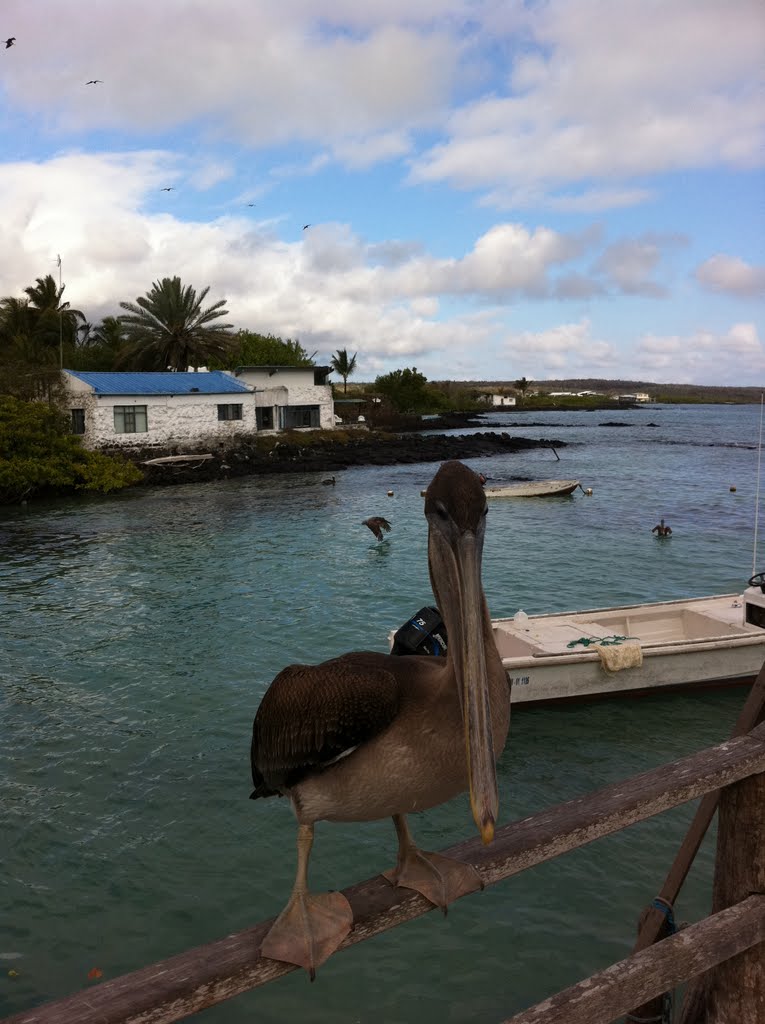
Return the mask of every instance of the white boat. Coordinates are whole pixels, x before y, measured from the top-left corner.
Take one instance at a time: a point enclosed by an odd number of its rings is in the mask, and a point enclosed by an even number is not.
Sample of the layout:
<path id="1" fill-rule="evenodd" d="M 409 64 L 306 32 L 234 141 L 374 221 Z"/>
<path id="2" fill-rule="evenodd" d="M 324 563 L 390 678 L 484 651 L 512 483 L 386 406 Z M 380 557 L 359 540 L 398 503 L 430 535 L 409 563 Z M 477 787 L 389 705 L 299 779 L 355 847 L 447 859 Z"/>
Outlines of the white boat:
<path id="1" fill-rule="evenodd" d="M 485 487 L 486 498 L 523 497 L 533 497 L 563 495 L 571 494 L 580 484 L 580 480 L 541 480 L 537 481 L 530 481 L 494 487 Z"/>
<path id="2" fill-rule="evenodd" d="M 759 583 L 742 593 L 646 604 L 600 608 L 564 613 L 528 615 L 520 611 L 512 618 L 492 619 L 495 640 L 512 689 L 512 702 L 528 704 L 675 690 L 751 683 L 765 660 L 765 593 Z"/>

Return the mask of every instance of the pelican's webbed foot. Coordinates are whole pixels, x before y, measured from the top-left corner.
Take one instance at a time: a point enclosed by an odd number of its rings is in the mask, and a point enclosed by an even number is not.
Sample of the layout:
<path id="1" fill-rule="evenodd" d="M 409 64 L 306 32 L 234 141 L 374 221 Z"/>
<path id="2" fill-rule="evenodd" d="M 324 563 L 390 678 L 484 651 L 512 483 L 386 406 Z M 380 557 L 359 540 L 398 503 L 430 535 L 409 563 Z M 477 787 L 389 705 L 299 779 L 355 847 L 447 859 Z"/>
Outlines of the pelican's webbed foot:
<path id="1" fill-rule="evenodd" d="M 277 918 L 261 944 L 261 955 L 306 968 L 313 982 L 316 969 L 323 964 L 340 945 L 352 928 L 353 914 L 347 899 L 340 893 L 311 894 L 307 887 L 307 871 L 314 830 L 312 824 L 300 824 L 298 830 L 298 860 L 295 884 L 287 906 Z"/>
<path id="2" fill-rule="evenodd" d="M 399 848 L 396 869 L 382 873 L 392 884 L 413 889 L 419 892 L 446 914 L 448 905 L 460 897 L 483 889 L 483 883 L 477 871 L 470 866 L 435 853 L 420 850 L 413 842 L 404 815 L 398 815 L 393 818 L 399 838 Z"/>
<path id="3" fill-rule="evenodd" d="M 352 910 L 346 898 L 340 893 L 313 894 L 306 892 L 293 892 L 288 904 L 276 920 L 262 943 L 261 954 L 270 958 L 295 964 L 307 969 L 313 982 L 316 969 L 322 965 L 340 945 L 351 929 L 353 920 Z"/>

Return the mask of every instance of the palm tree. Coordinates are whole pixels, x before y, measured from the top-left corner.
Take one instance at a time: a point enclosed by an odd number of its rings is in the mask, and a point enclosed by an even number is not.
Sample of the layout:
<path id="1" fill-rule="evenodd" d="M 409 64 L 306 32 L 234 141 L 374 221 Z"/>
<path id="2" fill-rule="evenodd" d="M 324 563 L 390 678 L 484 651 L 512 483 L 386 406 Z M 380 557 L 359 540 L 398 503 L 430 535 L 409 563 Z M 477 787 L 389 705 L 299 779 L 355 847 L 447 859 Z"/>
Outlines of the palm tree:
<path id="1" fill-rule="evenodd" d="M 349 360 L 347 349 L 341 349 L 336 352 L 331 360 L 332 369 L 342 377 L 344 382 L 344 393 L 347 393 L 347 378 L 354 373 L 356 367 L 357 353 L 352 356 Z"/>
<path id="2" fill-rule="evenodd" d="M 191 366 L 196 368 L 213 360 L 224 358 L 232 346 L 231 324 L 211 324 L 229 312 L 222 308 L 227 300 L 223 299 L 203 310 L 202 304 L 209 290 L 209 285 L 197 295 L 195 288 L 182 286 L 178 276 L 155 282 L 147 295 L 136 299 L 135 303 L 121 302 L 120 307 L 128 311 L 117 318 L 124 331 L 127 346 L 120 361 L 121 365 L 136 369 L 153 370 L 171 369 L 185 371 Z"/>
<path id="3" fill-rule="evenodd" d="M 525 376 L 515 381 L 514 387 L 521 392 L 521 400 L 524 400 L 527 389 L 531 386 L 531 381 L 527 380 Z"/>
<path id="4" fill-rule="evenodd" d="M 48 274 L 43 278 L 37 278 L 35 284 L 23 289 L 28 298 L 30 311 L 34 318 L 34 330 L 35 338 L 43 347 L 54 349 L 62 343 L 69 345 L 76 344 L 78 331 L 86 319 L 84 314 L 79 310 L 71 308 L 68 302 L 61 302 L 66 285 L 58 286 L 52 275 Z"/>
<path id="5" fill-rule="evenodd" d="M 111 371 L 118 367 L 119 361 L 126 344 L 124 327 L 116 316 L 106 316 L 98 325 L 86 324 L 80 328 L 78 344 L 68 357 L 71 369 L 93 371 Z"/>
<path id="6" fill-rule="evenodd" d="M 34 332 L 32 312 L 30 308 L 28 299 L 21 299 L 14 297 L 7 297 L 0 300 L 0 354 L 6 358 L 18 357 L 23 358 L 31 358 L 34 350 L 33 336 Z"/>

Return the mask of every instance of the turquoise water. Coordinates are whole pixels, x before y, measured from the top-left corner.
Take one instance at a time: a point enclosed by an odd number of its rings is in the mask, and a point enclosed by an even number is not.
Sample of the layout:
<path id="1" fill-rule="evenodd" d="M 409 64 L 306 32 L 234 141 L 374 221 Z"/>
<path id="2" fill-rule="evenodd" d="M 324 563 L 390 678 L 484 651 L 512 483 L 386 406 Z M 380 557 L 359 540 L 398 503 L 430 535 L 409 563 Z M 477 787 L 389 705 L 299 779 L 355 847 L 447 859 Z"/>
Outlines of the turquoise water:
<path id="1" fill-rule="evenodd" d="M 285 663 L 320 660 L 357 647 L 385 650 L 387 631 L 430 600 L 421 492 L 437 467 L 424 465 L 349 469 L 327 488 L 319 475 L 246 479 L 7 510 L 0 522 L 0 1016 L 82 989 L 93 966 L 108 978 L 229 934 L 279 912 L 294 874 L 294 823 L 285 801 L 248 801 L 251 718 L 267 685 Z M 610 413 L 492 414 L 493 428 L 569 442 L 556 459 L 548 449 L 470 461 L 497 483 L 516 477 L 577 477 L 594 495 L 491 503 L 483 576 L 491 612 L 504 615 L 738 591 L 751 573 L 760 407 L 658 407 Z M 301 972 L 203 1013 L 199 1019 L 216 1024 L 250 1021 L 445 1022 L 501 1019 L 629 953 L 639 911 L 658 889 L 694 808 L 688 807 L 661 816 L 460 901 L 445 918 L 436 913 L 334 957 L 311 986 Z M 517 711 L 499 768 L 504 823 L 716 742 L 727 736 L 744 697 L 738 692 Z M 311 865 L 314 889 L 341 888 L 393 866 L 394 830 L 388 821 L 353 825 L 319 824 Z M 473 834 L 466 797 L 413 818 L 413 832 L 426 848 L 440 849 Z M 707 912 L 714 848 L 706 841 L 678 907 L 679 918 L 693 919 Z M 360 520 L 378 513 L 393 522 L 390 540 L 378 546 Z M 671 541 L 658 541 L 649 531 L 662 515 L 675 530 Z"/>

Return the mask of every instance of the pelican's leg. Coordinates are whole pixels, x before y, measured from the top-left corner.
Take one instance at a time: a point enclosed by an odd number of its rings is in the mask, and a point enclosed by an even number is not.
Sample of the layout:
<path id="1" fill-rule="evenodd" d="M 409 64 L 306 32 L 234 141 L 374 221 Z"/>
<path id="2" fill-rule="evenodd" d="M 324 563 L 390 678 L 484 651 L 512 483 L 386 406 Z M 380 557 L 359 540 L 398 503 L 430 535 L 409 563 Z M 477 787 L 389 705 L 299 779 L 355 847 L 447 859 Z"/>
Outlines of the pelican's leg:
<path id="1" fill-rule="evenodd" d="M 483 882 L 473 867 L 435 853 L 422 851 L 415 845 L 404 814 L 392 816 L 399 841 L 397 864 L 395 869 L 383 874 L 392 884 L 416 890 L 446 913 L 448 904 L 460 897 L 483 888 Z"/>
<path id="2" fill-rule="evenodd" d="M 307 882 L 308 863 L 313 842 L 314 828 L 312 824 L 299 824 L 297 841 L 298 859 L 295 883 L 288 903 L 262 942 L 261 955 L 295 964 L 308 970 L 313 982 L 316 971 L 340 945 L 352 927 L 353 917 L 350 905 L 341 893 L 309 894 Z"/>

